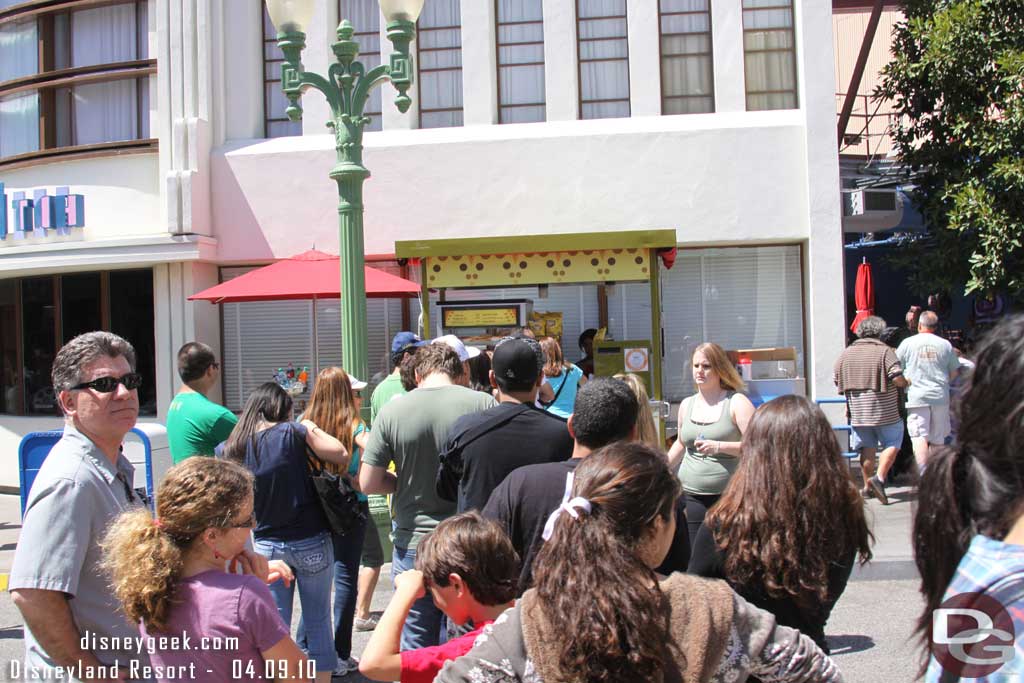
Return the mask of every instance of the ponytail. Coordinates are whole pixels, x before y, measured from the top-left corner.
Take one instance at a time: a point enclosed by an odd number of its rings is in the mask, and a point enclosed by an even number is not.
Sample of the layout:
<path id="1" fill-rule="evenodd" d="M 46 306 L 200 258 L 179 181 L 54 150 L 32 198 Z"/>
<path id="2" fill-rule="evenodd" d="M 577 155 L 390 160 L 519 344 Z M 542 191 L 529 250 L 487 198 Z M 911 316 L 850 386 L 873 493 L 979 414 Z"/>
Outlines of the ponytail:
<path id="1" fill-rule="evenodd" d="M 659 588 L 654 571 L 638 554 L 638 546 L 645 540 L 656 517 L 670 519 L 678 493 L 678 481 L 669 474 L 662 455 L 640 443 L 616 443 L 588 456 L 576 469 L 573 495 L 587 499 L 591 509 L 574 505 L 575 516 L 565 511 L 557 516 L 551 537 L 539 551 L 535 567 L 537 606 L 552 624 L 556 619 L 565 638 L 558 644 L 559 669 L 564 679 L 591 683 L 628 680 L 654 680 L 661 675 L 670 643 L 668 601 Z"/>
<path id="2" fill-rule="evenodd" d="M 105 555 L 104 564 L 112 578 L 112 588 L 125 613 L 133 623 L 144 622 L 148 630 L 159 631 L 164 628 L 175 589 L 184 564 L 185 549 L 173 540 L 144 509 L 122 514 L 109 529 L 102 544 Z"/>
<path id="3" fill-rule="evenodd" d="M 186 558 L 194 549 L 201 536 L 207 529 L 226 529 L 253 497 L 253 477 L 245 468 L 235 463 L 203 456 L 196 456 L 170 468 L 157 492 L 157 518 L 152 518 L 146 509 L 132 510 L 121 514 L 109 528 L 101 544 L 104 554 L 103 565 L 111 577 L 113 591 L 131 622 L 143 622 L 149 631 L 164 631 L 173 603 L 174 593 L 183 571 Z"/>

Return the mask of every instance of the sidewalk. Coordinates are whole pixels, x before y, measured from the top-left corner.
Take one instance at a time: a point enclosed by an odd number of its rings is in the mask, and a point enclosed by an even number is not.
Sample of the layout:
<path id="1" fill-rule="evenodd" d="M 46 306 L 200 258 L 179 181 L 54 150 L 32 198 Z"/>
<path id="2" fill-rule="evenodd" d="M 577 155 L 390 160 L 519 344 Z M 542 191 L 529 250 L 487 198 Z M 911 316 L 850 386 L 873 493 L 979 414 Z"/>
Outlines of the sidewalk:
<path id="1" fill-rule="evenodd" d="M 856 567 L 846 590 L 834 609 L 826 630 L 833 655 L 841 668 L 848 683 L 874 683 L 879 680 L 906 682 L 914 681 L 920 650 L 909 640 L 922 605 L 910 544 L 913 498 L 910 487 L 889 486 L 890 505 L 884 506 L 872 499 L 867 506 L 869 522 L 875 537 L 874 560 L 865 567 Z M 7 591 L 0 593 L 0 681 L 9 679 L 9 661 L 23 655 L 22 621 Z M 0 495 L 0 580 L 6 584 L 20 527 L 20 503 L 17 495 Z M 390 564 L 383 567 L 372 607 L 379 614 L 391 597 Z M 369 640 L 370 633 L 354 632 L 353 652 L 357 659 Z M 337 681 L 359 683 L 368 680 L 356 674 Z M 296 613 L 292 626 L 299 620 Z"/>

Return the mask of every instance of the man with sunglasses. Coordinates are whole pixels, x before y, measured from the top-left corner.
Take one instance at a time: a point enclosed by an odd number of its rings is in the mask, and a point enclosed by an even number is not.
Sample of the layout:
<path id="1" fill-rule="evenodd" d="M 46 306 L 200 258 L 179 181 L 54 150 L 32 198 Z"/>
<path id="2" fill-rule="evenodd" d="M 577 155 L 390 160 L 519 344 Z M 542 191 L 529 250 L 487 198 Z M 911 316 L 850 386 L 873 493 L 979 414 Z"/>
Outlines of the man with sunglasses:
<path id="1" fill-rule="evenodd" d="M 100 565 L 100 542 L 109 524 L 119 513 L 146 502 L 132 488 L 134 469 L 120 450 L 125 435 L 136 423 L 139 408 L 138 389 L 143 381 L 135 369 L 135 351 L 129 342 L 109 332 L 89 332 L 74 338 L 59 350 L 52 367 L 52 384 L 65 418 L 64 433 L 37 474 L 27 500 L 22 529 L 9 580 L 13 600 L 25 619 L 25 678 L 70 678 L 74 680 L 116 680 L 124 677 L 132 660 L 148 665 L 147 654 L 125 644 L 138 635 L 138 626 L 129 623 L 120 609 Z"/>
<path id="2" fill-rule="evenodd" d="M 210 400 L 206 396 L 216 385 L 219 379 L 219 364 L 213 351 L 208 345 L 198 342 L 188 342 L 178 351 L 177 358 L 179 375 L 184 384 L 169 405 L 167 420 L 168 444 L 173 463 L 177 464 L 186 458 L 196 455 L 213 456 L 215 448 L 229 436 L 238 419 L 230 410 Z"/>

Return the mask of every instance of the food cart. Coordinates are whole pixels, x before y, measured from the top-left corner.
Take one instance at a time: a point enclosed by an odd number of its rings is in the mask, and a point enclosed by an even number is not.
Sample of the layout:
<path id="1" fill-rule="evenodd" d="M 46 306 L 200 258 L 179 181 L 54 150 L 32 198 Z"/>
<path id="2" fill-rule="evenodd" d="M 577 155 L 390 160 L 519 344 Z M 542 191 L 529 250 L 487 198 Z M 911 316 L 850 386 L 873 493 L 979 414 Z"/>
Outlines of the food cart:
<path id="1" fill-rule="evenodd" d="M 470 337 L 469 343 L 482 344 L 514 328 L 529 326 L 532 302 L 525 299 L 445 303 L 445 290 L 453 288 L 507 287 L 562 284 L 610 284 L 645 281 L 649 285 L 651 301 L 651 338 L 617 343 L 621 346 L 600 348 L 604 370 L 639 368 L 652 399 L 662 400 L 661 362 L 662 358 L 658 252 L 675 248 L 676 230 L 656 230 L 507 236 L 495 237 L 397 241 L 395 245 L 396 257 L 419 261 L 424 336 L 449 331 Z M 437 291 L 442 320 L 430 321 L 430 290 Z M 557 318 L 551 317 L 552 324 L 557 326 Z"/>

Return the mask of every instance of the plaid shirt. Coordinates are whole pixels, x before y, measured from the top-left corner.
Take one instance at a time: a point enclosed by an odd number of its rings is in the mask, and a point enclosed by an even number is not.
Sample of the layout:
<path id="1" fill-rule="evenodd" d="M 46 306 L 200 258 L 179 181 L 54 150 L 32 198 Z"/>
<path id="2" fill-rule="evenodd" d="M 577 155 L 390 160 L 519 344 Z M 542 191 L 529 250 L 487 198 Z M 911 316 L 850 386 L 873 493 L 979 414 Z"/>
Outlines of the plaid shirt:
<path id="1" fill-rule="evenodd" d="M 961 561 L 943 599 L 947 600 L 958 594 L 968 592 L 982 592 L 991 594 L 999 590 L 1007 581 L 1024 577 L 1024 546 L 1004 543 L 979 534 L 973 538 L 968 550 Z M 1013 620 L 1015 637 L 1015 657 L 990 676 L 962 680 L 982 683 L 1001 683 L 1018 682 L 1024 679 L 1024 600 L 1018 600 L 1012 604 L 1004 605 Z M 943 668 L 932 654 L 925 678 L 925 683 L 938 683 Z"/>

